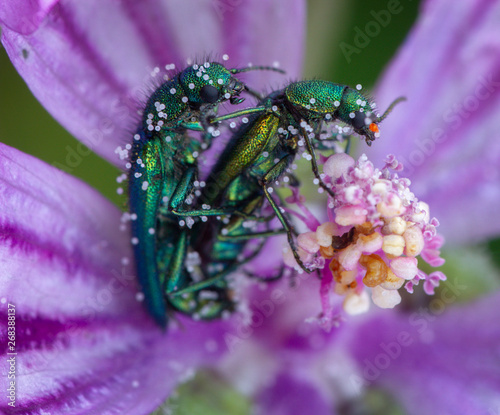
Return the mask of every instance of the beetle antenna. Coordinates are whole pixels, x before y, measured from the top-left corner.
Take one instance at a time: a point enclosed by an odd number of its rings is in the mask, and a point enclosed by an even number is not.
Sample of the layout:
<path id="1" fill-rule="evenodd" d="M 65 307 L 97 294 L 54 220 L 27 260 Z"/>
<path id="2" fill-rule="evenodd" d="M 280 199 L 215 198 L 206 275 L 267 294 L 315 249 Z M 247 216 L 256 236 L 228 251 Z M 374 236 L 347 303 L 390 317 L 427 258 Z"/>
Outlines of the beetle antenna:
<path id="1" fill-rule="evenodd" d="M 251 67 L 242 68 L 238 68 L 230 69 L 229 71 L 233 74 L 241 73 L 256 70 L 268 70 L 281 73 L 282 74 L 283 74 L 287 73 L 283 70 L 279 68 L 267 66 L 249 66 Z"/>
<path id="2" fill-rule="evenodd" d="M 379 117 L 374 121 L 378 123 L 384 120 L 397 104 L 401 102 L 406 101 L 407 98 L 403 96 L 401 96 L 394 100 L 387 109 L 382 116 Z"/>

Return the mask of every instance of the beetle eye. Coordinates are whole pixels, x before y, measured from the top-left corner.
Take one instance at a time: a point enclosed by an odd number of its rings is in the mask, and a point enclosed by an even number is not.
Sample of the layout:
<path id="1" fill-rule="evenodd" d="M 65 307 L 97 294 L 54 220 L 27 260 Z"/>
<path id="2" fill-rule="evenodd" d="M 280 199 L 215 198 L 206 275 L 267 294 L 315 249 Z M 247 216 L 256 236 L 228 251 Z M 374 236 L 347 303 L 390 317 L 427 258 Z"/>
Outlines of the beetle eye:
<path id="1" fill-rule="evenodd" d="M 201 88 L 200 93 L 200 97 L 203 103 L 210 103 L 212 104 L 215 103 L 219 100 L 219 93 L 218 89 L 213 86 L 209 85 L 206 85 Z"/>
<path id="2" fill-rule="evenodd" d="M 352 127 L 355 129 L 362 129 L 366 125 L 365 121 L 367 117 L 366 113 L 358 111 L 354 113 L 356 114 L 355 115 L 351 122 Z"/>

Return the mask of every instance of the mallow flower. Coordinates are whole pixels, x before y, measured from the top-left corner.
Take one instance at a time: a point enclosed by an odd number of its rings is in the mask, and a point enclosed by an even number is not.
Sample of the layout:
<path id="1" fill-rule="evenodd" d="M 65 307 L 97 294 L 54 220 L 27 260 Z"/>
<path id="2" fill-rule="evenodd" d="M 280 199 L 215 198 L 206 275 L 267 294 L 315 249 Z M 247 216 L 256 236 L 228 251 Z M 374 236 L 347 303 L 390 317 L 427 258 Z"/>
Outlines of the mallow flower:
<path id="1" fill-rule="evenodd" d="M 226 349 L 223 335 L 231 321 L 197 322 L 180 317 L 165 332 L 154 323 L 137 297 L 138 291 L 128 233 L 120 230 L 122 212 L 87 185 L 47 164 L 2 144 L 0 148 L 1 167 L 1 255 L 0 300 L 1 304 L 2 384 L 0 413 L 53 413 L 146 414 L 158 407 L 181 381 L 190 377 L 197 367 L 214 365 Z M 145 94 L 157 82 L 154 78 L 155 67 L 185 66 L 187 58 L 229 54 L 228 67 L 244 66 L 251 62 L 271 65 L 276 61 L 288 71 L 289 76 L 297 78 L 301 60 L 305 13 L 303 1 L 293 1 L 283 8 L 279 2 L 263 2 L 259 0 L 237 5 L 202 1 L 174 2 L 89 2 L 1 3 L 2 42 L 13 63 L 41 102 L 76 137 L 100 155 L 123 168 L 126 161 L 116 156 L 115 149 L 131 142 Z M 7 344 L 8 312 L 15 309 L 15 343 L 10 350 Z M 258 72 L 246 78 L 257 90 L 265 86 Z M 282 43 L 267 42 L 270 36 L 276 38 L 283 36 L 291 46 L 284 49 Z M 7 378 L 12 367 L 14 378 Z"/>
<path id="2" fill-rule="evenodd" d="M 313 274 L 299 274 L 293 279 L 249 287 L 245 293 L 248 312 L 214 322 L 198 322 L 178 316 L 166 332 L 157 327 L 142 307 L 133 271 L 129 238 L 120 231 L 120 211 L 87 185 L 17 150 L 1 145 L 0 232 L 2 373 L 1 411 L 8 413 L 147 413 L 157 408 L 179 383 L 190 378 L 196 369 L 211 367 L 254 401 L 257 414 L 294 414 L 369 413 L 365 406 L 372 391 L 380 391 L 410 414 L 496 414 L 500 409 L 498 294 L 445 310 L 465 288 L 454 280 L 438 291 L 438 297 L 407 312 L 395 310 L 368 310 L 365 314 L 339 319 L 329 332 L 317 324 L 316 316 L 325 310 L 325 301 L 341 292 L 324 294 L 325 283 Z M 2 41 L 12 61 L 39 100 L 77 138 L 111 162 L 124 167 L 114 148 L 128 144 L 139 109 L 138 92 L 147 87 L 153 69 L 210 52 L 229 55 L 231 64 L 279 62 L 292 79 L 299 75 L 304 18 L 303 2 L 251 1 L 240 4 L 210 2 L 136 3 L 54 1 L 42 3 L 1 4 Z M 336 155 L 330 163 L 331 185 L 345 185 L 354 166 L 371 170 L 400 166 L 395 160 L 409 168 L 403 186 L 429 205 L 409 213 L 423 214 L 421 232 L 405 236 L 410 220 L 385 220 L 377 235 L 400 235 L 404 241 L 404 267 L 388 265 L 398 277 L 415 283 L 419 274 L 426 281 L 425 290 L 430 294 L 441 274 L 421 274 L 405 259 L 421 255 L 432 265 L 440 265 L 437 252 L 442 240 L 427 225 L 435 227 L 427 213 L 440 219 L 439 231 L 449 242 L 466 244 L 499 234 L 500 221 L 495 220 L 495 207 L 500 201 L 500 189 L 496 186 L 500 154 L 496 130 L 498 47 L 500 7 L 495 3 L 437 1 L 423 3 L 420 19 L 385 74 L 375 94 L 380 109 L 401 93 L 409 99 L 381 124 L 381 137 L 357 159 Z M 279 262 L 280 242 L 272 239 L 253 271 L 257 274 Z M 324 211 L 338 213 L 348 226 L 360 214 L 328 203 Z M 282 81 L 259 72 L 247 81 L 255 88 Z M 7 346 L 9 310 L 15 310 L 15 345 Z M 9 392 L 8 373 L 15 370 L 15 393 Z M 369 249 L 385 252 L 384 264 L 398 252 L 386 252 L 381 245 Z M 321 237 L 343 236 L 325 225 Z M 312 238 L 305 237 L 300 245 L 307 249 Z M 389 242 L 390 249 L 401 249 L 396 240 Z"/>
<path id="3" fill-rule="evenodd" d="M 409 239 L 421 242 L 410 247 L 421 246 L 420 256 L 432 266 L 440 265 L 437 251 L 442 242 L 429 234 L 430 239 L 406 238 L 396 211 L 384 219 L 387 208 L 397 208 L 404 197 L 392 199 L 399 203 L 380 205 L 379 196 L 394 194 L 390 188 L 374 183 L 369 187 L 374 193 L 365 193 L 367 181 L 393 178 L 397 172 L 400 178 L 398 190 L 415 201 L 405 188 L 426 204 L 420 212 L 429 212 L 429 224 L 434 216 L 440 220 L 436 235 L 443 234 L 449 247 L 457 247 L 465 258 L 471 258 L 472 244 L 498 235 L 500 224 L 495 215 L 500 193 L 498 185 L 500 153 L 500 142 L 495 120 L 500 104 L 497 43 L 500 6 L 490 2 L 463 2 L 459 5 L 448 1 L 429 1 L 422 4 L 420 17 L 376 89 L 377 105 L 384 109 L 396 96 L 405 95 L 409 100 L 394 109 L 381 126 L 381 138 L 369 149 L 363 148 L 356 158 L 337 153 L 325 165 L 324 172 L 340 195 L 325 206 L 328 222 L 317 222 L 304 208 L 301 214 L 310 229 L 299 241 L 305 260 L 319 268 L 326 264 L 321 282 L 311 289 L 311 275 L 300 274 L 296 281 L 297 286 L 282 304 L 279 294 L 284 289 L 279 287 L 255 301 L 255 314 L 273 316 L 254 330 L 251 340 L 242 345 L 242 354 L 254 356 L 268 366 L 272 355 L 268 350 L 279 351 L 280 363 L 274 363 L 274 376 L 265 378 L 272 386 L 259 394 L 262 413 L 301 413 L 300 402 L 306 402 L 317 413 L 365 413 L 452 414 L 495 414 L 500 412 L 500 367 L 499 362 L 500 326 L 497 322 L 499 291 L 465 305 L 456 304 L 467 291 L 475 291 L 488 268 L 472 261 L 456 259 L 471 277 L 448 275 L 448 280 L 438 271 L 404 283 L 410 292 L 417 281 L 425 278 L 422 291 L 431 293 L 439 280 L 441 287 L 436 296 L 409 300 L 404 312 L 400 304 L 390 311 L 370 306 L 368 298 L 349 296 L 357 288 L 348 285 L 364 280 L 348 274 L 374 263 L 372 249 L 387 266 L 402 249 L 404 257 Z M 386 297 L 372 288 L 370 295 L 378 306 L 393 306 L 400 298 L 390 290 L 398 286 L 387 280 L 369 279 L 368 283 L 390 292 Z M 303 320 L 306 315 L 334 327 L 327 334 L 318 332 Z M 383 219 L 380 229 L 364 232 L 364 225 L 375 219 Z M 331 237 L 341 249 L 334 253 L 320 242 Z M 336 296 L 322 290 L 336 277 Z M 337 311 L 364 311 L 367 306 L 370 310 L 354 318 Z M 379 236 L 393 240 L 386 247 L 374 244 Z M 341 226 L 357 222 L 352 235 L 342 231 Z M 381 407 L 373 397 L 381 394 L 389 404 Z M 352 209 L 342 204 L 342 198 L 362 208 Z M 302 208 L 304 201 L 295 194 L 292 201 Z M 293 399 L 277 399 L 276 395 L 287 396 L 284 391 L 292 392 Z M 376 277 L 386 265 L 379 265 L 371 275 Z M 354 240 L 356 234 L 374 239 Z M 357 268 L 342 271 L 341 265 Z M 318 291 L 323 301 L 318 308 Z M 328 256 L 338 260 L 327 263 Z M 498 270 L 491 273 L 498 279 Z M 273 335 L 278 326 L 280 335 Z"/>

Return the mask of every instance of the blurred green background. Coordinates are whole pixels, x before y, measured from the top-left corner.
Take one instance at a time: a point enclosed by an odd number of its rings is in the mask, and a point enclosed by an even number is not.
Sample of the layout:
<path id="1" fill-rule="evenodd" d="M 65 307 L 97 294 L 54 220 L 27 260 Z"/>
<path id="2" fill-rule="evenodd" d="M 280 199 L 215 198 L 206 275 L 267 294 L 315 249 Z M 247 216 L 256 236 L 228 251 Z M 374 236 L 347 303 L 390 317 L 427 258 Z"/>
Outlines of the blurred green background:
<path id="1" fill-rule="evenodd" d="M 352 85 L 360 83 L 365 87 L 372 87 L 381 72 L 405 37 L 416 18 L 419 1 L 399 0 L 400 13 L 392 15 L 389 23 L 386 28 L 379 26 L 379 33 L 368 39 L 367 46 L 351 54 L 348 62 L 341 49 L 341 43 L 353 46 L 357 28 L 365 32 L 366 24 L 374 21 L 373 11 L 387 10 L 389 1 L 349 1 L 311 0 L 308 4 L 308 32 L 304 76 L 310 78 L 314 77 Z M 32 95 L 9 61 L 4 49 L 0 45 L 0 141 L 33 155 L 51 164 L 66 165 L 65 160 L 70 150 L 75 148 L 76 140 L 58 124 L 45 110 Z M 122 204 L 123 199 L 116 194 L 116 178 L 119 173 L 117 169 L 96 155 L 90 154 L 70 172 L 90 184 L 115 203 Z"/>

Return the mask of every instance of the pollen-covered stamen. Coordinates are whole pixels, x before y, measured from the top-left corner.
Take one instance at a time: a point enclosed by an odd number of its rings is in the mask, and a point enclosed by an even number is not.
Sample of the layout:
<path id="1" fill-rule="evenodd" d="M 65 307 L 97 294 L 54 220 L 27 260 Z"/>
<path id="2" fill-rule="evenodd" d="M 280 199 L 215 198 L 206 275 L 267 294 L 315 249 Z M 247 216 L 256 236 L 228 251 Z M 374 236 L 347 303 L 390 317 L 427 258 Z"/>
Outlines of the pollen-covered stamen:
<path id="1" fill-rule="evenodd" d="M 335 294 L 345 296 L 343 307 L 345 312 L 355 314 L 368 308 L 362 299 L 366 297 L 366 291 L 370 290 L 373 303 L 382 308 L 392 308 L 402 300 L 397 290 L 404 285 L 409 293 L 415 285 L 424 279 L 424 292 L 433 294 L 434 289 L 445 276 L 439 271 L 428 275 L 418 269 L 419 257 L 432 266 L 440 266 L 445 262 L 438 254 L 444 239 L 436 233 L 437 220 L 429 216 L 429 205 L 418 200 L 409 188 L 410 180 L 398 177 L 397 172 L 402 170 L 402 165 L 392 156 L 387 157 L 385 166 L 379 171 L 363 154 L 357 162 L 346 154 L 335 154 L 324 163 L 325 182 L 331 185 L 335 198 L 329 200 L 328 207 L 330 221 L 319 225 L 315 232 L 308 232 L 298 236 L 298 250 L 305 265 L 310 268 L 322 268 L 318 256 L 330 263 L 323 273 L 332 273 L 325 280 L 332 280 L 333 290 L 321 290 L 321 305 L 331 303 L 326 297 Z M 333 321 L 335 316 L 328 314 L 331 309 L 325 309 L 321 321 L 329 318 Z"/>
<path id="2" fill-rule="evenodd" d="M 359 264 L 366 268 L 366 272 L 363 278 L 363 282 L 365 286 L 370 287 L 374 287 L 379 285 L 383 283 L 387 278 L 388 268 L 383 259 L 379 256 L 375 254 L 368 255 L 363 255 L 360 257 Z"/>

